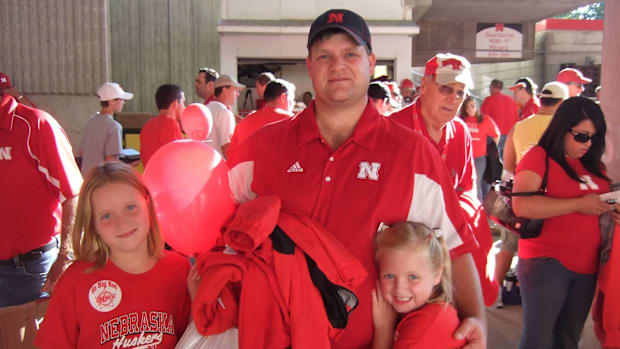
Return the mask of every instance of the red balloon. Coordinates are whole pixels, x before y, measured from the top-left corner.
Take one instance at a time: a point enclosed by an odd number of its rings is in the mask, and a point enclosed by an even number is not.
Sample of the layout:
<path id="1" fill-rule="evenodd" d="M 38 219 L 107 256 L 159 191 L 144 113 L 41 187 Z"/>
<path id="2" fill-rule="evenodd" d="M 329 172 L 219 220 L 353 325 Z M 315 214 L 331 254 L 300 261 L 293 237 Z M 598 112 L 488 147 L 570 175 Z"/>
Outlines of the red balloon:
<path id="1" fill-rule="evenodd" d="M 166 242 L 177 251 L 189 255 L 209 250 L 220 236 L 222 228 L 234 213 L 235 207 L 229 185 L 227 165 L 220 155 L 209 145 L 190 140 L 179 140 L 165 145 L 155 152 L 145 169 L 144 180 L 152 195 L 159 224 Z"/>
<path id="2" fill-rule="evenodd" d="M 205 140 L 207 136 L 210 132 L 213 125 L 212 116 L 208 108 L 204 105 L 200 103 L 193 103 L 185 108 L 180 117 L 182 127 L 184 131 L 188 136 L 191 139 L 199 141 Z"/>

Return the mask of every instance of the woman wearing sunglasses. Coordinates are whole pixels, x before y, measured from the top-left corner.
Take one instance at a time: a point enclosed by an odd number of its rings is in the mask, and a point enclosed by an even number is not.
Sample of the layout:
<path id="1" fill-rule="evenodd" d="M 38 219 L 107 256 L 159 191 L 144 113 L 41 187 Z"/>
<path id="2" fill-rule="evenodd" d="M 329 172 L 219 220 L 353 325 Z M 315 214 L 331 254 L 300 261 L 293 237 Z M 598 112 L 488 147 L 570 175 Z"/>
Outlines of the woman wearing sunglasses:
<path id="1" fill-rule="evenodd" d="M 620 207 L 601 201 L 598 195 L 609 191 L 610 182 L 601 159 L 605 147 L 604 143 L 606 126 L 602 111 L 597 104 L 584 97 L 572 97 L 561 104 L 537 146 L 531 149 L 517 165 L 513 192 L 530 192 L 539 190 L 545 171 L 548 156 L 548 184 L 544 195 L 513 197 L 512 202 L 515 213 L 521 217 L 545 219 L 540 237 L 519 240 L 519 263 L 517 269 L 523 304 L 523 331 L 519 348 L 577 348 L 581 332 L 593 298 L 599 261 L 599 249 L 601 242 L 599 226 L 599 215 L 610 210 L 616 223 L 620 224 L 620 216 L 613 210 Z"/>

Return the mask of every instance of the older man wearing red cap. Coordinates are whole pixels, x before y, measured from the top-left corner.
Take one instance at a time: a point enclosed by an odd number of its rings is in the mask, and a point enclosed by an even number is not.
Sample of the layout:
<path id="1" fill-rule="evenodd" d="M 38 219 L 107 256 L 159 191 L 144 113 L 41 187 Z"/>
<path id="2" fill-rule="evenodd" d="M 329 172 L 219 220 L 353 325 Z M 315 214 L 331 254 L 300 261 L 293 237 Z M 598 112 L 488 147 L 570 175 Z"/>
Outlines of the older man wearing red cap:
<path id="1" fill-rule="evenodd" d="M 592 80 L 583 76 L 583 74 L 579 70 L 572 68 L 564 68 L 557 74 L 556 81 L 560 82 L 566 85 L 568 89 L 569 93 L 569 97 L 579 96 L 585 90 L 584 85 L 592 82 Z"/>
<path id="2" fill-rule="evenodd" d="M 473 85 L 470 69 L 470 63 L 463 57 L 449 54 L 437 54 L 426 63 L 425 74 L 420 87 L 420 95 L 412 105 L 394 114 L 390 118 L 424 135 L 433 145 L 439 153 L 451 176 L 454 187 L 458 195 L 460 205 L 479 244 L 479 248 L 473 253 L 480 279 L 484 298 L 487 305 L 493 304 L 499 291 L 498 283 L 486 276 L 486 266 L 487 256 L 492 244 L 491 232 L 477 196 L 476 177 L 471 137 L 464 122 L 456 116 L 468 91 Z"/>

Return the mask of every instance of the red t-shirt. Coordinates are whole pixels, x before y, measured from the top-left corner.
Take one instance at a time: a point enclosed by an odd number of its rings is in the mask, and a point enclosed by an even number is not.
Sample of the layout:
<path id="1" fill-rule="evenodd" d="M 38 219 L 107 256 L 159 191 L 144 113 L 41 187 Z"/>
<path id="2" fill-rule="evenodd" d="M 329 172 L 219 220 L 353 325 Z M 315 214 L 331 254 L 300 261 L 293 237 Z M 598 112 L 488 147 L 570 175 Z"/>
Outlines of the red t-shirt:
<path id="1" fill-rule="evenodd" d="M 599 225 L 599 217 L 595 215 L 587 215 L 580 213 L 572 213 L 544 219 L 541 235 L 535 238 L 519 240 L 519 258 L 549 257 L 555 258 L 567 268 L 578 273 L 589 274 L 597 272 L 599 264 L 599 251 L 601 240 Z M 590 173 L 584 168 L 578 159 L 567 159 L 569 164 L 586 183 L 580 183 L 569 177 L 557 162 L 549 158 L 548 178 L 547 191 L 545 196 L 564 199 L 575 198 L 591 193 L 599 194 L 609 192 L 609 182 Z M 529 151 L 522 159 L 517 166 L 516 173 L 525 170 L 533 171 L 543 179 L 545 168 L 545 150 L 537 145 Z"/>
<path id="2" fill-rule="evenodd" d="M 443 303 L 433 303 L 425 305 L 421 308 L 406 314 L 397 326 L 394 337 L 394 341 L 392 349 L 408 349 L 412 348 L 421 349 L 445 349 L 460 348 L 467 344 L 465 340 L 458 341 L 454 339 L 453 335 L 459 325 L 459 321 L 456 311 L 451 305 Z"/>
<path id="3" fill-rule="evenodd" d="M 227 151 L 228 152 L 227 156 L 230 157 L 233 152 L 237 149 L 239 145 L 249 138 L 254 132 L 265 125 L 292 117 L 293 114 L 281 109 L 272 107 L 267 105 L 262 108 L 249 114 L 236 125 L 232 138 Z"/>
<path id="4" fill-rule="evenodd" d="M 9 95 L 5 93 L 0 102 L 0 191 L 2 198 L 0 202 L 0 219 L 2 226 L 0 230 L 0 259 L 8 259 L 46 244 L 61 231 L 62 207 L 63 202 L 78 195 L 82 182 L 82 176 L 75 162 L 71 146 L 64 131 L 55 119 L 44 111 L 19 104 Z"/>
<path id="5" fill-rule="evenodd" d="M 475 250 L 476 245 L 462 214 L 449 177 L 436 152 L 424 138 L 380 115 L 373 103 L 368 103 L 350 138 L 335 151 L 325 142 L 318 129 L 313 104 L 294 118 L 271 124 L 260 129 L 242 144 L 229 161 L 231 186 L 236 201 L 243 202 L 259 196 L 274 194 L 281 198 L 283 210 L 302 213 L 316 220 L 341 241 L 362 262 L 370 275 L 355 292 L 361 302 L 351 315 L 346 329 L 332 348 L 362 348 L 370 346 L 373 334 L 371 311 L 371 289 L 376 287 L 372 240 L 380 222 L 418 221 L 442 229 L 453 257 Z"/>
<path id="6" fill-rule="evenodd" d="M 183 139 L 183 135 L 179 123 L 173 119 L 164 114 L 161 114 L 149 120 L 143 127 L 140 133 L 140 155 L 144 165 L 146 166 L 151 157 L 158 149 L 167 144 L 176 140 Z"/>
<path id="7" fill-rule="evenodd" d="M 151 270 L 141 274 L 132 274 L 122 271 L 110 261 L 101 269 L 91 272 L 84 271 L 93 264 L 82 261 L 75 262 L 64 272 L 54 291 L 43 322 L 35 340 L 37 347 L 45 348 L 146 348 L 150 344 L 160 348 L 173 348 L 183 333 L 189 320 L 191 302 L 186 283 L 186 279 L 190 265 L 185 258 L 173 252 L 166 251 Z"/>
<path id="8" fill-rule="evenodd" d="M 527 118 L 528 117 L 537 113 L 540 107 L 540 102 L 538 98 L 534 96 L 533 95 L 523 107 L 519 109 L 518 115 L 519 121 Z"/>
<path id="9" fill-rule="evenodd" d="M 496 138 L 499 136 L 499 131 L 494 121 L 489 117 L 483 114 L 483 119 L 481 123 L 479 123 L 477 117 L 473 116 L 469 116 L 464 120 L 470 133 L 472 139 L 473 157 L 476 158 L 481 157 L 486 155 L 487 147 L 487 137 Z M 480 176 L 484 174 L 476 174 Z"/>
<path id="10" fill-rule="evenodd" d="M 485 115 L 489 115 L 496 123 L 500 131 L 501 135 L 507 135 L 514 125 L 518 120 L 518 106 L 512 97 L 511 97 L 500 92 L 491 95 L 484 100 L 481 106 L 480 112 Z"/>

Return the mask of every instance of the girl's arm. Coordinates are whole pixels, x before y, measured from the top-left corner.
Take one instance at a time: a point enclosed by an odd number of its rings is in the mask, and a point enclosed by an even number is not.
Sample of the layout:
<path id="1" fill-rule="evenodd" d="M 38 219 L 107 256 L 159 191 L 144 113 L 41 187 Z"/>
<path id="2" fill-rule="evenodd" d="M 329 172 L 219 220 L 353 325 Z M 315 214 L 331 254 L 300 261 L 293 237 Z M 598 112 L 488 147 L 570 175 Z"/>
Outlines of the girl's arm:
<path id="1" fill-rule="evenodd" d="M 379 285 L 377 284 L 377 289 L 372 289 L 372 313 L 375 332 L 373 338 L 372 349 L 389 349 L 392 347 L 396 318 L 396 313 L 391 305 L 383 298 Z"/>

